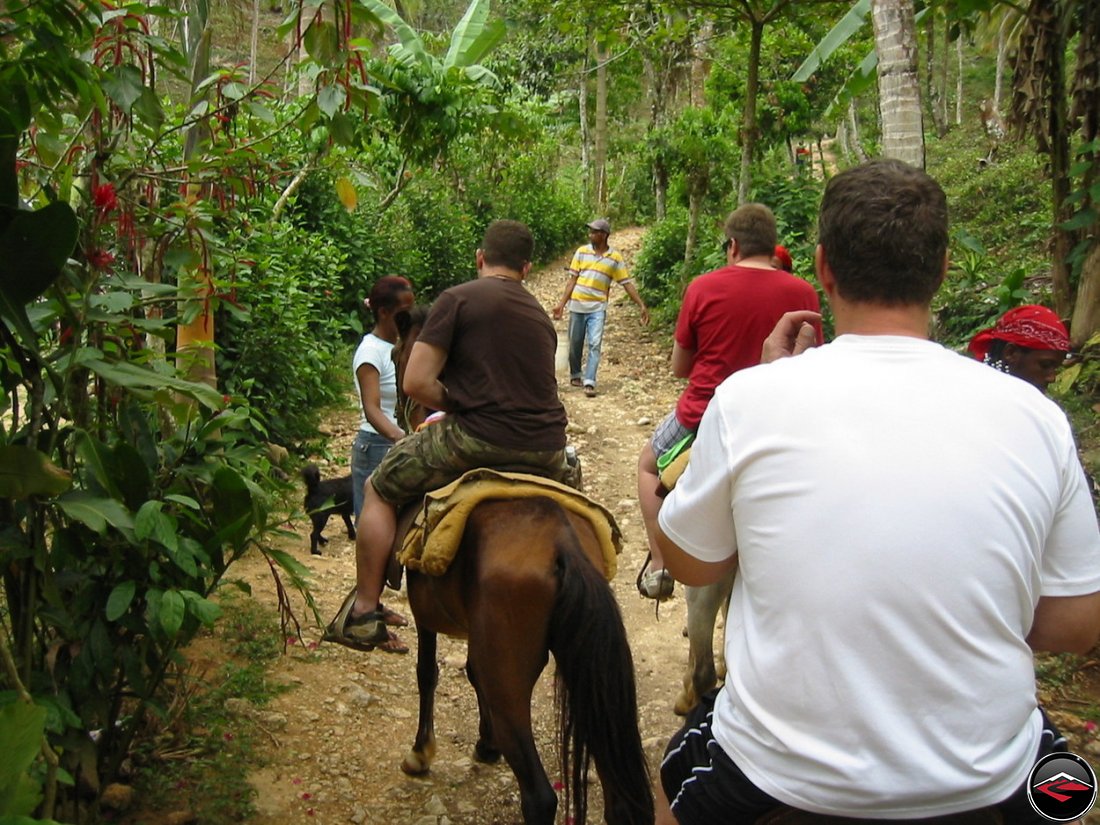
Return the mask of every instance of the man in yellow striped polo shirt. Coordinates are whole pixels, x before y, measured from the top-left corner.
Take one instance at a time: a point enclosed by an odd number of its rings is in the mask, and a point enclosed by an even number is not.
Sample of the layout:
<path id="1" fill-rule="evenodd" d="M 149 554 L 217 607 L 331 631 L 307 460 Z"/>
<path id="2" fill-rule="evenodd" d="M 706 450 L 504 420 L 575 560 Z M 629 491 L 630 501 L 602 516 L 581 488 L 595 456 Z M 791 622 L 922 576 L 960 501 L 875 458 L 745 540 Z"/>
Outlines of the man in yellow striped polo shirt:
<path id="1" fill-rule="evenodd" d="M 621 284 L 640 311 L 643 325 L 649 323 L 649 312 L 634 284 L 621 253 L 609 247 L 608 240 L 611 229 L 609 221 L 602 218 L 588 224 L 590 244 L 577 248 L 569 268 L 571 276 L 561 300 L 552 312 L 554 319 L 561 319 L 568 301 L 570 313 L 568 334 L 569 342 L 569 362 L 572 386 L 583 386 L 587 397 L 596 396 L 596 375 L 599 364 L 609 291 L 613 282 Z M 588 355 L 582 376 L 582 352 L 587 341 Z"/>

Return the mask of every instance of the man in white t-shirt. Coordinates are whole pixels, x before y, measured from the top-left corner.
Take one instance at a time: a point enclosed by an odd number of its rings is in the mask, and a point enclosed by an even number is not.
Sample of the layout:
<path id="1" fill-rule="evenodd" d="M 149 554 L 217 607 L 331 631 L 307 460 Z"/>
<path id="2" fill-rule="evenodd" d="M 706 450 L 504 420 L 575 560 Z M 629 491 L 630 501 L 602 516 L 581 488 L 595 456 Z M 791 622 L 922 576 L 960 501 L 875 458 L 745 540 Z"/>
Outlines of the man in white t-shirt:
<path id="1" fill-rule="evenodd" d="M 1036 758 L 1056 747 L 1056 734 L 1036 702 L 1032 650 L 1086 652 L 1100 634 L 1100 534 L 1068 423 L 1062 411 L 1033 387 L 928 341 L 929 305 L 946 272 L 947 214 L 945 193 L 926 173 L 896 161 L 872 161 L 831 178 L 821 208 L 815 267 L 834 314 L 838 338 L 826 346 L 734 374 L 719 387 L 702 420 L 689 466 L 658 515 L 666 569 L 687 585 L 704 585 L 739 567 L 726 625 L 727 681 L 710 705 L 701 705 L 669 744 L 660 777 L 668 808 L 658 810 L 658 823 L 748 822 L 781 805 L 843 817 L 917 819 L 997 806 L 1007 822 L 1043 821 L 1029 808 L 1024 785 Z"/>

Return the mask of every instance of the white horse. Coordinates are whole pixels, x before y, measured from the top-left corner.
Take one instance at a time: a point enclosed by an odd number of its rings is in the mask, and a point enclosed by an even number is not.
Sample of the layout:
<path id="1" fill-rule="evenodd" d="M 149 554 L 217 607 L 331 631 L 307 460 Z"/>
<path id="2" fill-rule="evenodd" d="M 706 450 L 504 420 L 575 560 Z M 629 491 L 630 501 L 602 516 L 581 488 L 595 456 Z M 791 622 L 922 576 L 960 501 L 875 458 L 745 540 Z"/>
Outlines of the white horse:
<path id="1" fill-rule="evenodd" d="M 714 631 L 718 610 L 722 610 L 724 620 L 728 610 L 729 600 L 736 569 L 718 581 L 703 587 L 686 586 L 684 590 L 687 609 L 687 623 L 686 634 L 689 640 L 689 656 L 687 668 L 683 677 L 683 688 L 674 706 L 675 713 L 685 716 L 698 702 L 705 693 L 717 686 L 719 679 L 725 680 L 726 670 L 724 656 L 724 644 L 719 640 L 717 657 L 714 651 Z"/>

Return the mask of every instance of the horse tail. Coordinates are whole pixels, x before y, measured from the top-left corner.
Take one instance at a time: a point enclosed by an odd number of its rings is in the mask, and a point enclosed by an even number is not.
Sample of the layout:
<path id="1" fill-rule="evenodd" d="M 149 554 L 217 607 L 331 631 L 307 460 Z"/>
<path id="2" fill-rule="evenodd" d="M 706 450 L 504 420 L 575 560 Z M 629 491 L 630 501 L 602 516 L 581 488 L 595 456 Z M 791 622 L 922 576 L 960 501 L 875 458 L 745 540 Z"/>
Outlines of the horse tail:
<path id="1" fill-rule="evenodd" d="M 589 762 L 594 762 L 604 790 L 606 822 L 616 825 L 651 824 L 654 820 L 654 806 L 648 771 L 639 731 L 634 666 L 620 610 L 609 584 L 583 552 L 575 532 L 564 530 L 556 543 L 556 570 L 559 586 L 549 628 L 549 647 L 556 660 L 555 689 L 558 711 L 563 783 L 567 808 L 571 802 L 574 822 L 586 822 Z"/>

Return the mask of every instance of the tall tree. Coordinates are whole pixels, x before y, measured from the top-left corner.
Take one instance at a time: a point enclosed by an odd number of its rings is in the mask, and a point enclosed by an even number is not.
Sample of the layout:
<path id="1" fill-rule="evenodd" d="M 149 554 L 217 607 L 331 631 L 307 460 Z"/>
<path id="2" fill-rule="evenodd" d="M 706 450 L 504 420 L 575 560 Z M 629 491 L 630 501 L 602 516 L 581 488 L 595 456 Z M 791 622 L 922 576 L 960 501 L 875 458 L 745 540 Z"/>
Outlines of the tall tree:
<path id="1" fill-rule="evenodd" d="M 912 0 L 871 0 L 871 10 L 878 63 L 878 79 L 880 114 L 882 124 L 883 154 L 923 168 L 925 164 L 923 123 L 917 65 L 917 45 L 915 33 L 915 14 Z"/>

